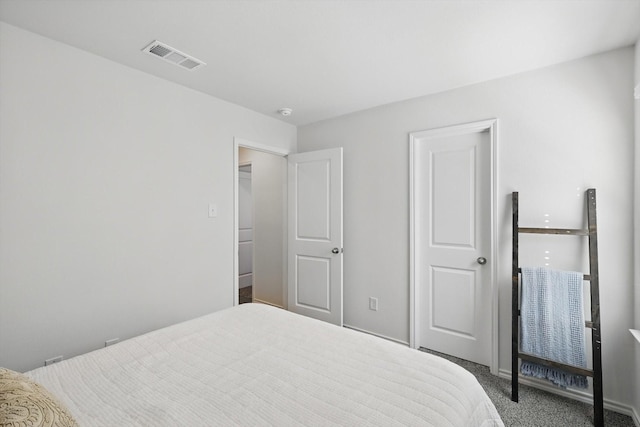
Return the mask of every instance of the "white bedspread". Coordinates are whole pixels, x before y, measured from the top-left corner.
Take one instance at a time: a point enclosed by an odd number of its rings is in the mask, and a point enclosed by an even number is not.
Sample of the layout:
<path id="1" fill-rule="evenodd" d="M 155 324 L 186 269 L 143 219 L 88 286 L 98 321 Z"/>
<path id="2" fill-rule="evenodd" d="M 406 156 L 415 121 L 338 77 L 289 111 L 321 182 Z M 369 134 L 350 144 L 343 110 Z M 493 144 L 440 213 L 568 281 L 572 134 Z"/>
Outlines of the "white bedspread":
<path id="1" fill-rule="evenodd" d="M 464 369 L 443 359 L 385 340 L 311 319 L 265 305 L 245 304 L 143 335 L 106 348 L 26 373 L 45 386 L 65 403 L 81 426 L 257 426 L 400 425 L 443 426 L 503 426 L 495 408 L 474 377 Z"/>

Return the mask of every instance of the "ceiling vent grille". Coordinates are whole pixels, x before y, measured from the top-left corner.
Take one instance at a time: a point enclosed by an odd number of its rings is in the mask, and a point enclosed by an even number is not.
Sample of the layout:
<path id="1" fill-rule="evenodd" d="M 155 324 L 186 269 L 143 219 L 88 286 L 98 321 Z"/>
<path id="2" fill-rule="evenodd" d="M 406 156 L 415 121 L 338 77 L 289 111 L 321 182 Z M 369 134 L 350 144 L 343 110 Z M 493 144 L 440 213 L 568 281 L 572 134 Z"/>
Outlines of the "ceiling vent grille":
<path id="1" fill-rule="evenodd" d="M 152 55 L 179 66 L 188 70 L 194 70 L 207 64 L 204 62 L 182 52 L 165 44 L 155 40 L 143 49 L 143 51 Z"/>

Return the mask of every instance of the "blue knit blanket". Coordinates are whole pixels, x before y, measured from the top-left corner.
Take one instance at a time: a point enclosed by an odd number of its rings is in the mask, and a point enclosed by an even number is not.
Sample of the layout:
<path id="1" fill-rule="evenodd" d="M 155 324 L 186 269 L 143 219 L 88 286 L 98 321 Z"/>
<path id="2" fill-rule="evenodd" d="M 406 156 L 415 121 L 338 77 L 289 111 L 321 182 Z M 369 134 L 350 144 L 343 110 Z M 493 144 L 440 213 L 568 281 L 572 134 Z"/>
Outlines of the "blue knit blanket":
<path id="1" fill-rule="evenodd" d="M 522 268 L 521 333 L 521 351 L 532 355 L 574 366 L 586 368 L 585 325 L 583 306 L 583 273 L 559 271 L 544 268 Z M 520 370 L 523 375 L 546 379 L 561 387 L 571 387 L 586 388 L 588 384 L 586 376 L 569 373 L 560 369 L 547 367 L 532 362 L 522 361 Z"/>

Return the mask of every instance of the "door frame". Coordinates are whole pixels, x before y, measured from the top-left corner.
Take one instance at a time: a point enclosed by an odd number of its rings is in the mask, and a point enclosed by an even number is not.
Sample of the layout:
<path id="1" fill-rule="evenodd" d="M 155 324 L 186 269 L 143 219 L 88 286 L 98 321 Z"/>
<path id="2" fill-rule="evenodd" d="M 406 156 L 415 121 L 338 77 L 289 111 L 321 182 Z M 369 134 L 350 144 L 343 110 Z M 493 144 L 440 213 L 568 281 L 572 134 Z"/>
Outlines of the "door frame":
<path id="1" fill-rule="evenodd" d="M 416 285 L 416 269 L 417 269 L 415 232 L 416 226 L 416 190 L 419 183 L 416 182 L 416 167 L 415 148 L 418 143 L 418 138 L 431 137 L 435 138 L 456 135 L 488 131 L 490 143 L 490 220 L 491 227 L 490 234 L 489 281 L 491 292 L 491 343 L 490 370 L 491 374 L 497 374 L 499 369 L 498 362 L 499 349 L 498 310 L 499 287 L 497 283 L 497 274 L 499 262 L 497 244 L 498 240 L 497 231 L 498 208 L 497 204 L 498 172 L 498 120 L 494 118 L 485 120 L 418 131 L 410 133 L 410 178 L 409 182 L 410 216 L 410 261 L 410 348 L 416 348 L 420 329 L 417 319 L 421 318 L 419 299 L 420 288 Z"/>
<path id="2" fill-rule="evenodd" d="M 233 226 L 233 306 L 239 305 L 239 300 L 238 296 L 239 290 L 239 220 L 239 151 L 240 147 L 275 155 L 282 157 L 288 156 L 291 152 L 285 149 L 274 147 L 234 136 L 233 167 L 234 175 L 233 179 L 234 203 Z M 282 219 L 283 225 L 283 308 L 287 310 L 288 302 L 287 256 L 288 252 L 287 245 L 287 228 L 288 222 L 286 213 L 286 209 L 288 204 L 287 195 L 287 178 L 285 173 L 283 184 L 283 210 L 284 214 Z"/>

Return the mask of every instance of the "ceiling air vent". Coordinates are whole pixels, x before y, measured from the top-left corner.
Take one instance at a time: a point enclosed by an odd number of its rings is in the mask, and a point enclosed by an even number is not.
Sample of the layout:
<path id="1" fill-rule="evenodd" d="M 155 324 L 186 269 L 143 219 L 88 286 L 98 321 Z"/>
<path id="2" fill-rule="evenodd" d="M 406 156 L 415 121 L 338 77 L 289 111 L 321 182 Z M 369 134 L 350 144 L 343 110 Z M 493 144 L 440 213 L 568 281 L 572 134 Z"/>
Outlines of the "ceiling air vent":
<path id="1" fill-rule="evenodd" d="M 172 63 L 188 70 L 194 70 L 207 64 L 202 61 L 197 59 L 180 51 L 156 40 L 151 43 L 143 49 L 143 51 Z"/>

